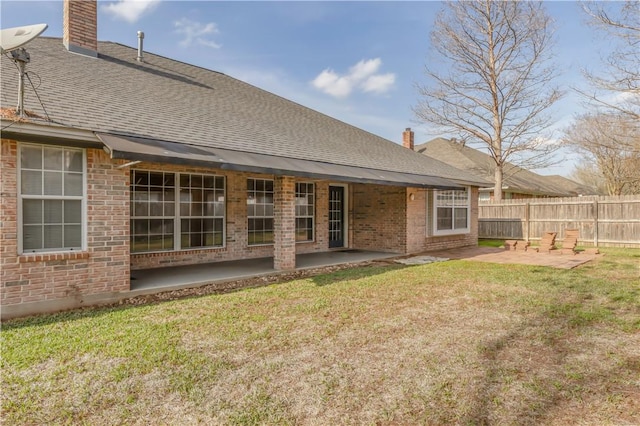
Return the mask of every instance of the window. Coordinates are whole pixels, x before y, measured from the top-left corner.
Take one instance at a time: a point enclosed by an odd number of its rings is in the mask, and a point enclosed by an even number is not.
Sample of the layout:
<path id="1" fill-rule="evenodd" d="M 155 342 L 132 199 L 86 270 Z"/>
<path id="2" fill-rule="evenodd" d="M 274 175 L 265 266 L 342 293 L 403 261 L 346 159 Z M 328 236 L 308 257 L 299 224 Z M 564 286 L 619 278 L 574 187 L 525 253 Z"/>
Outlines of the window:
<path id="1" fill-rule="evenodd" d="M 163 172 L 132 170 L 131 175 L 131 252 L 147 252 L 224 246 L 225 182 L 222 176 L 191 174 L 179 174 Z M 177 240 L 176 235 L 181 236 Z"/>
<path id="2" fill-rule="evenodd" d="M 20 183 L 19 200 L 21 212 L 21 237 L 19 241 L 19 252 L 39 252 L 69 250 L 82 250 L 84 241 L 83 235 L 84 183 L 85 158 L 83 149 L 39 145 L 19 144 L 19 185 Z"/>
<path id="3" fill-rule="evenodd" d="M 459 234 L 469 232 L 470 206 L 470 191 L 467 189 L 463 190 L 434 191 L 434 235 Z"/>
<path id="4" fill-rule="evenodd" d="M 181 245 L 182 249 L 216 246 L 223 246 L 223 226 L 225 211 L 224 178 L 220 176 L 208 176 L 180 174 L 180 205 L 181 227 Z"/>
<path id="5" fill-rule="evenodd" d="M 131 252 L 140 252 L 170 250 L 174 249 L 175 197 L 175 177 L 174 173 L 155 172 L 132 170 L 131 175 L 131 223 L 130 227 L 131 237 Z"/>
<path id="6" fill-rule="evenodd" d="M 304 242 L 313 241 L 314 237 L 314 200 L 315 196 L 313 183 L 296 183 L 295 200 L 296 234 L 296 242 Z"/>
<path id="7" fill-rule="evenodd" d="M 257 179 L 247 179 L 247 206 L 248 228 L 248 245 L 272 244 L 274 241 L 274 184 L 273 180 Z"/>

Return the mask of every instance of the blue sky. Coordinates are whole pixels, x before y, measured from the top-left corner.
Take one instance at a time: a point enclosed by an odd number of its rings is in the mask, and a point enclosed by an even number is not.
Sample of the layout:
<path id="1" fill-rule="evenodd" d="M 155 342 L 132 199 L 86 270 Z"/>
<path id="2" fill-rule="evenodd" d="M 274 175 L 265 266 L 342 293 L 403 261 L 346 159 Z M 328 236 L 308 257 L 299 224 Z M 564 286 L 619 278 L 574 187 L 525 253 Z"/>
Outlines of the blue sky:
<path id="1" fill-rule="evenodd" d="M 396 142 L 401 142 L 401 131 L 411 126 L 416 133 L 416 144 L 440 135 L 425 125 L 417 123 L 411 109 L 419 100 L 414 84 L 425 82 L 422 71 L 429 58 L 429 33 L 436 15 L 443 5 L 439 2 L 279 2 L 169 1 L 99 1 L 98 10 L 98 39 L 136 46 L 136 34 L 139 29 L 145 32 L 144 46 L 146 51 L 222 72 Z M 584 68 L 597 69 L 602 54 L 607 48 L 607 42 L 586 25 L 584 16 L 577 2 L 546 2 L 545 6 L 556 22 L 556 62 L 561 75 L 558 82 L 568 93 L 555 109 L 556 129 L 563 129 L 575 115 L 584 111 L 580 98 L 571 92 L 570 86 L 584 85 L 580 70 Z M 49 26 L 43 36 L 62 37 L 62 1 L 13 1 L 1 0 L 1 28 L 46 22 Z M 561 166 L 541 170 L 545 174 L 567 174 L 567 165 L 574 162 L 569 154 L 560 152 L 566 159 Z"/>

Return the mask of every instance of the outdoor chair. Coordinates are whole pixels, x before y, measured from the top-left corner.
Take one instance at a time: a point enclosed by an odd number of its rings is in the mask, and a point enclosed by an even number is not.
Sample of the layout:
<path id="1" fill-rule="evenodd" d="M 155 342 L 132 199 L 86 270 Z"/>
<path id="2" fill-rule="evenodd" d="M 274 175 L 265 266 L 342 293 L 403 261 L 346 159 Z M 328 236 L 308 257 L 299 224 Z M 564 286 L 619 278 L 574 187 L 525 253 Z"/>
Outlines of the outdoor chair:
<path id="1" fill-rule="evenodd" d="M 536 250 L 537 252 L 544 253 L 548 253 L 552 250 L 556 249 L 555 245 L 555 241 L 557 234 L 556 232 L 545 232 L 542 237 L 540 242 L 540 246 Z"/>
<path id="2" fill-rule="evenodd" d="M 504 247 L 506 251 L 516 250 L 516 246 L 518 242 L 517 240 L 506 240 L 504 243 Z"/>
<path id="3" fill-rule="evenodd" d="M 529 246 L 530 246 L 530 242 L 528 241 L 520 240 L 516 242 L 515 249 L 517 251 L 521 251 L 526 252 Z"/>
<path id="4" fill-rule="evenodd" d="M 566 253 L 571 254 L 577 254 L 576 248 L 579 234 L 579 229 L 566 229 L 565 232 L 564 238 L 562 242 L 561 255 Z"/>

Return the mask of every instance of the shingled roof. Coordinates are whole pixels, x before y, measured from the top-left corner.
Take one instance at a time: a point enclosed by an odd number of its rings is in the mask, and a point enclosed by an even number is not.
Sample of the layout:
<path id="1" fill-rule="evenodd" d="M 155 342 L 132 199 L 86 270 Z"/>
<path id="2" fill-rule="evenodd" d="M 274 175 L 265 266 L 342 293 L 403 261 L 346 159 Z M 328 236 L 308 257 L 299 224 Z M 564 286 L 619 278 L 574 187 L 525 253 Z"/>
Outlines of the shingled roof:
<path id="1" fill-rule="evenodd" d="M 487 185 L 485 180 L 425 156 L 417 154 L 397 144 L 224 74 L 145 52 L 144 62 L 136 61 L 137 49 L 111 42 L 98 42 L 98 58 L 69 53 L 64 47 L 61 38 L 40 37 L 27 45 L 31 60 L 27 68 L 37 86 L 37 91 L 26 90 L 25 108 L 38 116 L 49 117 L 50 122 L 68 128 L 83 129 L 113 137 L 120 136 L 121 143 L 148 141 L 150 149 L 172 143 L 191 147 L 203 155 L 217 149 L 274 157 L 420 176 L 443 178 L 456 184 Z M 18 73 L 10 59 L 2 57 L 1 107 L 15 106 Z"/>
<path id="2" fill-rule="evenodd" d="M 560 197 L 565 196 L 588 195 L 593 193 L 592 189 L 560 176 L 543 176 L 507 162 L 504 168 L 503 187 L 513 192 L 538 196 L 549 196 Z M 495 163 L 489 155 L 458 142 L 442 138 L 437 138 L 425 143 L 415 146 L 415 151 L 448 164 L 454 167 L 465 170 L 479 177 L 492 182 L 494 181 L 494 171 Z"/>

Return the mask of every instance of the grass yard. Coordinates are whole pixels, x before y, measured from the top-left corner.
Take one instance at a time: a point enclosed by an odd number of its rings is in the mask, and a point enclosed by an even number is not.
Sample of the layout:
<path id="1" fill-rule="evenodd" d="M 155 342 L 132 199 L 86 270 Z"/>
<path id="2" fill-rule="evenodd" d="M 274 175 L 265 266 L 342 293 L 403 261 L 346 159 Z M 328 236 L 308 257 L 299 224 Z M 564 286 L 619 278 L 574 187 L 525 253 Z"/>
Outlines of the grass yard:
<path id="1" fill-rule="evenodd" d="M 126 424 L 320 424 L 540 424 L 623 425 L 640 424 L 640 250 L 605 249 L 606 256 L 573 270 L 453 261 L 418 266 L 372 265 L 259 288 L 132 307 L 86 310 L 9 322 L 2 326 L 2 424 L 76 424 L 99 425 Z"/>

